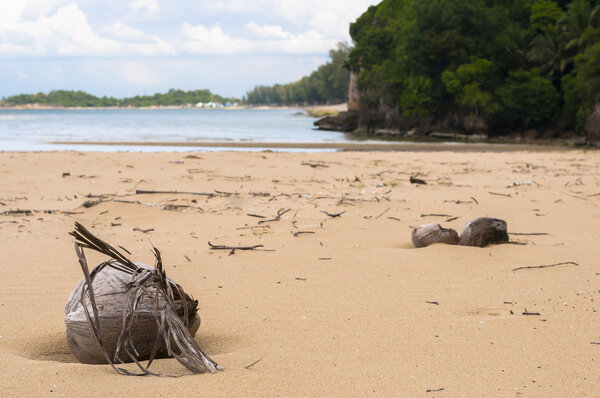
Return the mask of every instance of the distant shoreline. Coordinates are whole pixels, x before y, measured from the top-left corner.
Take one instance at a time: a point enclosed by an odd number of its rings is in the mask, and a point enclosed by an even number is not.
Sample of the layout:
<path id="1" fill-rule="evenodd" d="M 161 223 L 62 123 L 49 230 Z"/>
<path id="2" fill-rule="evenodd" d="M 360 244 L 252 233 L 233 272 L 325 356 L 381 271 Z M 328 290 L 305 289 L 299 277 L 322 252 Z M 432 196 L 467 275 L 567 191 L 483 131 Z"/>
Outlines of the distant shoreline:
<path id="1" fill-rule="evenodd" d="M 242 109 L 257 110 L 266 110 L 277 109 L 284 110 L 301 109 L 307 111 L 310 115 L 310 111 L 315 111 L 319 113 L 325 112 L 329 114 L 346 110 L 346 104 L 324 105 L 309 105 L 287 106 L 263 105 L 258 106 L 248 105 L 234 105 L 226 107 L 212 108 L 197 107 L 190 105 L 173 105 L 165 106 L 157 105 L 142 107 L 126 106 L 104 107 L 71 107 L 37 104 L 29 104 L 25 105 L 14 105 L 8 106 L 4 105 L 0 105 L 0 110 L 117 110 L 121 109 L 126 110 L 133 109 L 146 110 L 169 109 L 183 109 L 206 110 L 213 110 L 217 109 L 226 110 L 238 110 Z"/>
<path id="2" fill-rule="evenodd" d="M 494 152 L 535 151 L 541 152 L 570 150 L 574 148 L 564 146 L 525 144 L 502 144 L 480 143 L 436 143 L 384 142 L 380 143 L 350 142 L 331 142 L 295 143 L 271 142 L 169 142 L 93 141 L 52 141 L 48 144 L 58 145 L 91 146 L 122 146 L 167 147 L 234 148 L 294 149 L 333 149 L 349 151 L 418 151 L 431 152 L 440 151 L 463 152 L 477 152 L 481 151 Z"/>

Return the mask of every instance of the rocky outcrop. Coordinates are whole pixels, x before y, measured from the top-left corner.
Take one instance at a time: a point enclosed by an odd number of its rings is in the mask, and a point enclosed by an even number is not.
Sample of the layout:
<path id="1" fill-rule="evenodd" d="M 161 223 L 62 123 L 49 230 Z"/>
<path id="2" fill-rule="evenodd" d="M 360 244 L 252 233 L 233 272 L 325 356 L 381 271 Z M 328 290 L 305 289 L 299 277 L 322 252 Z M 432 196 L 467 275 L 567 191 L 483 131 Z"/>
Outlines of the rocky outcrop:
<path id="1" fill-rule="evenodd" d="M 596 102 L 592 112 L 588 118 L 586 125 L 587 143 L 593 145 L 600 146 L 600 102 Z"/>
<path id="2" fill-rule="evenodd" d="M 338 131 L 345 132 L 352 132 L 356 130 L 358 126 L 359 118 L 359 113 L 355 111 L 347 111 L 345 112 L 341 112 L 335 116 L 328 116 L 318 120 L 313 124 L 321 130 Z"/>
<path id="3" fill-rule="evenodd" d="M 356 72 L 350 72 L 349 91 L 348 89 L 347 107 L 348 111 L 360 111 L 360 104 L 359 102 L 360 98 L 358 89 L 357 84 L 357 79 L 358 77 Z"/>

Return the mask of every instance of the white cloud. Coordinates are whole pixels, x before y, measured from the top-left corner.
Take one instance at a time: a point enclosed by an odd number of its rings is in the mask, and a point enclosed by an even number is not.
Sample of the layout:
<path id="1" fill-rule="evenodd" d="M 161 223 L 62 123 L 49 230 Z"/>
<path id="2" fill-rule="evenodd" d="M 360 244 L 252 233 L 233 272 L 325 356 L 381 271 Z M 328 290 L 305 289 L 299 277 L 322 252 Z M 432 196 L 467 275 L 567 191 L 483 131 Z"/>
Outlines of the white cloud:
<path id="1" fill-rule="evenodd" d="M 103 26 L 99 32 L 114 39 L 122 40 L 132 42 L 146 42 L 159 41 L 158 37 L 152 36 L 146 34 L 140 30 L 120 22 L 116 22 L 109 25 Z"/>
<path id="2" fill-rule="evenodd" d="M 212 27 L 208 28 L 202 25 L 197 25 L 193 26 L 187 23 L 183 23 L 181 30 L 184 41 L 181 45 L 184 50 L 190 53 L 201 54 L 228 54 L 248 52 L 251 44 L 249 41 L 243 38 L 235 38 L 231 37 L 224 32 L 220 26 L 216 25 Z"/>
<path id="3" fill-rule="evenodd" d="M 260 26 L 254 22 L 250 22 L 244 26 L 249 29 L 253 34 L 261 39 L 290 39 L 293 35 L 289 32 L 285 31 L 281 26 L 277 25 L 267 25 L 267 24 Z"/>
<path id="4" fill-rule="evenodd" d="M 136 12 L 141 9 L 146 8 L 150 11 L 155 11 L 159 9 L 158 2 L 158 0 L 135 0 L 137 1 L 130 2 L 128 5 L 131 10 L 135 12 Z"/>
<path id="5" fill-rule="evenodd" d="M 136 0 L 120 5 L 134 12 L 108 17 L 85 0 L 9 0 L 3 6 L 0 15 L 0 56 L 102 56 L 115 57 L 165 55 L 171 56 L 237 54 L 323 54 L 335 46 L 338 41 L 347 40 L 348 24 L 362 13 L 374 0 L 257 0 L 253 1 L 231 0 L 214 1 L 200 0 L 192 6 L 180 0 L 172 0 L 172 7 L 181 6 L 181 14 L 165 12 L 154 13 L 152 17 L 153 25 L 148 24 L 148 16 L 136 15 L 139 10 L 155 11 L 159 9 L 158 0 Z M 220 23 L 191 23 L 187 18 L 190 9 L 197 11 L 217 12 L 209 17 L 211 21 L 223 21 L 227 23 L 224 29 Z M 106 0 L 109 8 L 119 4 L 118 0 Z M 163 27 L 180 26 L 176 32 Z M 136 23 L 146 27 L 147 31 L 137 28 Z M 98 15 L 103 15 L 104 20 L 98 21 Z M 164 14 L 171 18 L 162 20 Z"/>

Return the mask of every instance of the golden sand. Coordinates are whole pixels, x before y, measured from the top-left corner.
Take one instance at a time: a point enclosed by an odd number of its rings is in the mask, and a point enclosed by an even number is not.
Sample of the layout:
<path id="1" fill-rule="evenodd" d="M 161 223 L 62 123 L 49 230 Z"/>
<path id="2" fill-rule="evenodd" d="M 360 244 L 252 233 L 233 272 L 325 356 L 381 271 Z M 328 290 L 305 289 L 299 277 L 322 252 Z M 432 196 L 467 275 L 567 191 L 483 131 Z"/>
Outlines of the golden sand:
<path id="1" fill-rule="evenodd" d="M 300 396 L 547 397 L 596 396 L 600 390 L 600 306 L 600 153 L 580 151 L 512 152 L 424 152 L 253 153 L 235 152 L 179 153 L 100 153 L 90 152 L 0 153 L 0 213 L 31 209 L 31 214 L 0 215 L 0 390 L 3 396 Z M 126 247 L 137 261 L 152 263 L 151 243 L 162 250 L 166 272 L 198 300 L 202 324 L 196 338 L 208 355 L 226 369 L 217 375 L 189 375 L 174 358 L 155 361 L 151 369 L 184 377 L 172 378 L 118 376 L 108 366 L 79 364 L 65 343 L 64 302 L 82 275 L 68 234 L 77 220 L 108 242 Z M 512 233 L 543 233 L 548 235 L 511 235 L 511 240 L 522 243 L 481 248 L 439 245 L 415 250 L 409 238 L 413 226 L 433 221 L 458 230 L 476 215 L 503 218 Z M 210 249 L 208 242 L 224 245 L 265 245 L 255 251 L 221 251 Z M 135 194 L 136 189 L 209 193 L 214 195 L 174 194 Z M 565 261 L 577 264 L 514 271 L 517 267 L 555 264 Z M 424 179 L 428 185 L 409 184 L 410 175 Z M 289 208 L 280 220 L 258 224 Z M 94 265 L 103 258 L 89 252 L 88 259 Z M 85 201 L 102 201 L 86 209 Z"/>

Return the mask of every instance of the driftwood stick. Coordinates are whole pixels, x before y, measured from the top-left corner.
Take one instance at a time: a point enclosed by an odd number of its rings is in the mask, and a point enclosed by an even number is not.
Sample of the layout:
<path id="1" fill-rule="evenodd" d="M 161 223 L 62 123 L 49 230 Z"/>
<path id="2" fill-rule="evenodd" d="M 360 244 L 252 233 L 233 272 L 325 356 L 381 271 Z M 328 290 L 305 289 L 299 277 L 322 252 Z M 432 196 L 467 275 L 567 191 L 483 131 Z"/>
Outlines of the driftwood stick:
<path id="1" fill-rule="evenodd" d="M 146 233 L 154 231 L 154 228 L 143 229 L 141 228 L 136 227 L 132 229 L 134 230 L 132 231 L 137 231 L 139 232 Z"/>
<path id="2" fill-rule="evenodd" d="M 237 246 L 217 245 L 213 245 L 209 240 L 208 244 L 212 249 L 217 250 L 254 250 L 260 247 L 264 247 L 264 245 L 244 246 Z"/>
<path id="3" fill-rule="evenodd" d="M 135 192 L 136 196 L 138 194 L 182 194 L 195 195 L 202 196 L 213 197 L 216 195 L 213 193 L 199 192 L 177 191 L 154 190 L 153 190 L 136 190 Z"/>
<path id="4" fill-rule="evenodd" d="M 298 231 L 293 234 L 295 238 L 301 234 L 315 234 L 315 232 L 313 231 Z"/>
<path id="5" fill-rule="evenodd" d="M 267 217 L 261 215 L 249 213 L 247 213 L 247 216 L 259 218 L 264 219 Z"/>
<path id="6" fill-rule="evenodd" d="M 489 191 L 488 193 L 492 195 L 507 197 L 511 198 L 511 195 L 509 194 L 498 193 Z"/>
<path id="7" fill-rule="evenodd" d="M 255 365 L 263 359 L 261 358 L 259 358 L 259 359 L 248 365 L 243 368 L 248 369 L 249 369 L 253 366 Z"/>
<path id="8" fill-rule="evenodd" d="M 300 163 L 302 164 L 300 165 L 304 165 L 309 166 L 313 168 L 323 167 L 324 168 L 328 168 L 329 166 L 325 164 L 321 163 L 313 163 L 304 161 Z"/>
<path id="9" fill-rule="evenodd" d="M 259 224 L 270 222 L 280 221 L 281 217 L 282 216 L 291 210 L 291 208 L 286 209 L 288 210 L 279 210 L 275 218 L 267 220 L 262 220 L 258 221 L 258 225 Z"/>
<path id="10" fill-rule="evenodd" d="M 430 214 L 422 214 L 419 216 L 424 217 L 453 217 L 452 215 L 444 214 L 432 213 L 428 213 Z"/>
<path id="11" fill-rule="evenodd" d="M 538 269 L 554 267 L 564 265 L 570 265 L 579 266 L 579 264 L 575 262 L 569 261 L 568 262 L 564 262 L 553 264 L 548 265 L 528 266 L 518 267 L 513 269 L 512 271 L 516 271 L 524 269 Z"/>
<path id="12" fill-rule="evenodd" d="M 347 211 L 343 211 L 338 213 L 330 213 L 326 211 L 320 211 L 330 217 L 334 218 L 339 217 Z"/>
<path id="13" fill-rule="evenodd" d="M 392 209 L 388 207 L 388 208 L 381 213 L 372 219 L 375 219 L 373 220 L 378 219 L 385 214 L 390 210 Z"/>

